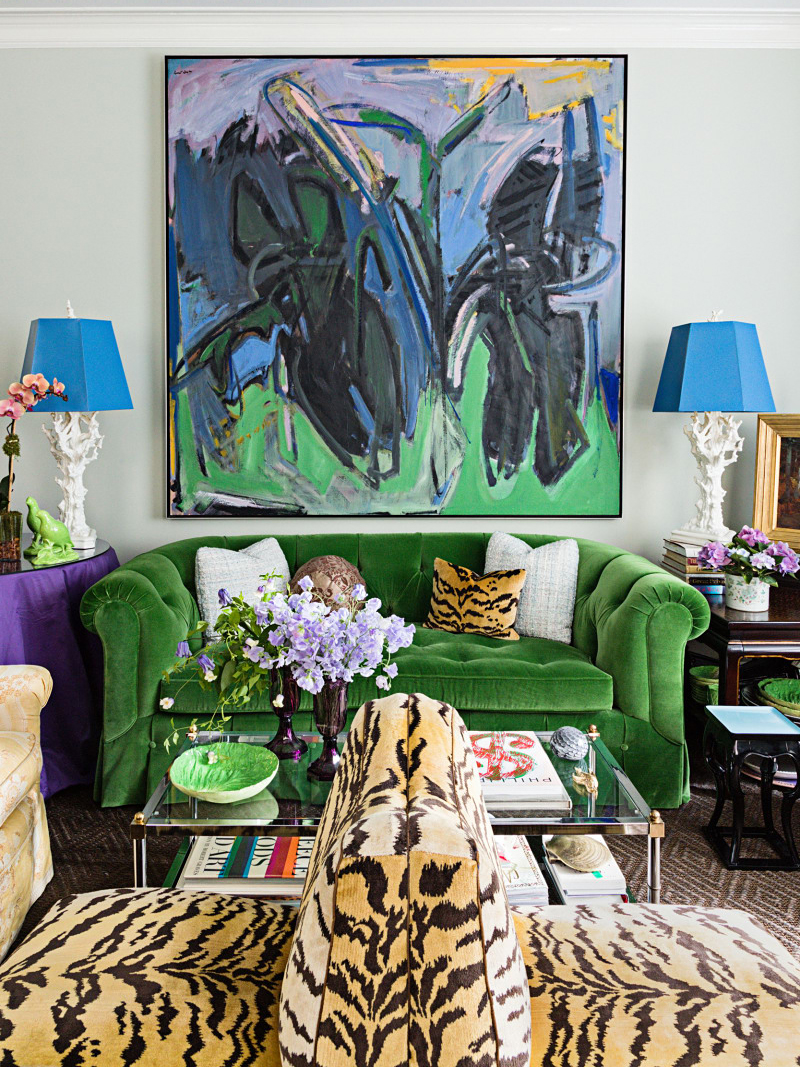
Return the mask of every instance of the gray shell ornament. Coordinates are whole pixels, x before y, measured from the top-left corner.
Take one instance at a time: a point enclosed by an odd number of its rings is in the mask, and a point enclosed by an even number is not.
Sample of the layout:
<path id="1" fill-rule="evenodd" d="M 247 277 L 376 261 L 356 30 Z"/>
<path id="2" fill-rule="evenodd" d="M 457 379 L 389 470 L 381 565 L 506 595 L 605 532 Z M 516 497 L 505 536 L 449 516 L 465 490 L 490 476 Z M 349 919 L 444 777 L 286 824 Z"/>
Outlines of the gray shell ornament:
<path id="1" fill-rule="evenodd" d="M 563 726 L 554 731 L 550 740 L 550 746 L 554 754 L 560 758 L 575 761 L 582 759 L 588 753 L 589 745 L 586 735 L 575 727 Z"/>

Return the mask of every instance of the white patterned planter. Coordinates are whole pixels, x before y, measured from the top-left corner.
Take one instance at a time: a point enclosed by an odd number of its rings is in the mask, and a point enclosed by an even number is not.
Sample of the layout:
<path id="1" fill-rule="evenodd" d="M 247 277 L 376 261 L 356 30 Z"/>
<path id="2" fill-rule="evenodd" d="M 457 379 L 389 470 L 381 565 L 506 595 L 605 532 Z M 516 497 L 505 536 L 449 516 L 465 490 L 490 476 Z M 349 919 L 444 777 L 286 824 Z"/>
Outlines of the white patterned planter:
<path id="1" fill-rule="evenodd" d="M 752 612 L 767 611 L 769 607 L 769 593 L 770 587 L 767 583 L 754 578 L 750 583 L 746 583 L 743 577 L 731 574 L 725 576 L 725 599 L 726 607 L 736 610 Z"/>

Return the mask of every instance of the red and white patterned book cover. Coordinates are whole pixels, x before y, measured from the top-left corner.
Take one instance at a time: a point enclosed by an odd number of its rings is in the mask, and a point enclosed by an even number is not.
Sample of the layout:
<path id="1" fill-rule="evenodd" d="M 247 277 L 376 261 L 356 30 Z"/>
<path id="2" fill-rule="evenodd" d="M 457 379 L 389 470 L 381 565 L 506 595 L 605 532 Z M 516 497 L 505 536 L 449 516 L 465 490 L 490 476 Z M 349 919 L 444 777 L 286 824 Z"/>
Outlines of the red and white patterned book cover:
<path id="1" fill-rule="evenodd" d="M 470 736 L 486 801 L 544 804 L 552 802 L 554 806 L 571 807 L 571 801 L 540 739 L 532 732 L 472 732 Z"/>

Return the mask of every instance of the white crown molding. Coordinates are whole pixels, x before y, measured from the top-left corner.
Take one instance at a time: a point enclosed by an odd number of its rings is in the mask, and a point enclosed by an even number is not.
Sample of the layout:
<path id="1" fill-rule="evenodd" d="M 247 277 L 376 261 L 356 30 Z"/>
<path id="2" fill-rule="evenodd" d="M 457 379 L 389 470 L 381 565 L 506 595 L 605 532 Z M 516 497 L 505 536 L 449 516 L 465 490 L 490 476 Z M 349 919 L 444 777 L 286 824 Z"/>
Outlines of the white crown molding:
<path id="1" fill-rule="evenodd" d="M 516 52 L 523 54 L 578 51 L 617 52 L 640 48 L 800 48 L 800 9 L 714 8 L 531 7 L 508 2 L 481 6 L 463 1 L 440 6 L 422 3 L 402 4 L 389 1 L 382 4 L 266 4 L 260 8 L 209 5 L 107 8 L 6 6 L 0 9 L 0 48 L 150 48 L 187 54 L 198 51 L 261 53 L 349 54 L 367 51 L 410 54 Z"/>

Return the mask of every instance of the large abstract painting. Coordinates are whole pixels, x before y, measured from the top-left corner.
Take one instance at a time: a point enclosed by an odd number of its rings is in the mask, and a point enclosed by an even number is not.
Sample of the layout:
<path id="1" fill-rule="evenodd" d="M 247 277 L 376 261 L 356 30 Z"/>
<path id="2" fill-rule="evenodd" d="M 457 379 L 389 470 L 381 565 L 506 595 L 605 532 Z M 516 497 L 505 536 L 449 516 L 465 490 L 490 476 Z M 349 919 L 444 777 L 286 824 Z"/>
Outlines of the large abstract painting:
<path id="1" fill-rule="evenodd" d="M 167 59 L 169 513 L 173 515 L 619 515 L 620 490 L 625 58 L 206 58 Z"/>

